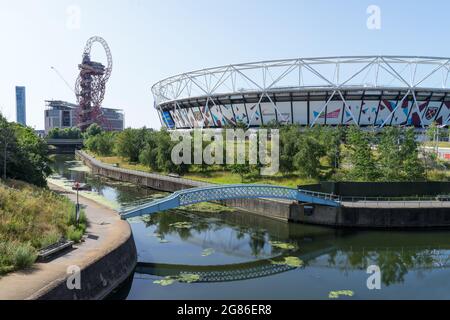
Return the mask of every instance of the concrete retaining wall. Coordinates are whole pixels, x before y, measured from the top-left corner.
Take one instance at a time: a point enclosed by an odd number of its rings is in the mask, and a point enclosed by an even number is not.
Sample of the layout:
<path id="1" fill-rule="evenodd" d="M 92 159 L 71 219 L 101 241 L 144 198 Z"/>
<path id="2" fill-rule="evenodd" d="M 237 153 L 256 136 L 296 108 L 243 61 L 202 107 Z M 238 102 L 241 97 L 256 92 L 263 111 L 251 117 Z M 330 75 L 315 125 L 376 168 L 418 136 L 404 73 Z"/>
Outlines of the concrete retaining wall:
<path id="1" fill-rule="evenodd" d="M 39 300 L 96 300 L 103 299 L 124 282 L 132 274 L 137 263 L 137 252 L 131 230 L 130 235 L 126 241 L 108 254 L 81 270 L 81 290 L 68 290 L 66 280 L 60 281 L 57 285 L 38 297 Z"/>
<path id="2" fill-rule="evenodd" d="M 221 201 L 220 203 L 227 206 L 236 208 L 243 211 L 246 211 L 260 215 L 265 217 L 283 221 L 290 221 L 290 215 L 291 207 L 298 205 L 295 203 L 261 199 L 260 200 L 250 199 L 236 199 L 232 200 Z"/>
<path id="3" fill-rule="evenodd" d="M 207 186 L 212 184 L 180 178 L 175 178 L 164 175 L 143 172 L 116 167 L 101 162 L 82 151 L 77 150 L 75 153 L 77 158 L 84 162 L 92 171 L 92 173 L 100 175 L 119 181 L 127 182 L 148 187 L 157 190 L 167 192 L 173 192 L 184 189 Z"/>
<path id="4" fill-rule="evenodd" d="M 422 196 L 433 196 L 449 194 L 450 192 L 450 182 L 369 182 L 322 182 L 319 184 L 302 186 L 304 189 L 318 192 L 331 193 L 345 197 L 397 197 Z"/>
<path id="5" fill-rule="evenodd" d="M 296 222 L 309 224 L 331 226 L 331 227 L 354 228 L 396 229 L 421 228 L 450 228 L 450 208 L 386 208 L 344 207 L 336 208 L 315 206 L 312 213 L 307 214 L 304 209 L 304 205 L 291 206 L 291 219 Z"/>

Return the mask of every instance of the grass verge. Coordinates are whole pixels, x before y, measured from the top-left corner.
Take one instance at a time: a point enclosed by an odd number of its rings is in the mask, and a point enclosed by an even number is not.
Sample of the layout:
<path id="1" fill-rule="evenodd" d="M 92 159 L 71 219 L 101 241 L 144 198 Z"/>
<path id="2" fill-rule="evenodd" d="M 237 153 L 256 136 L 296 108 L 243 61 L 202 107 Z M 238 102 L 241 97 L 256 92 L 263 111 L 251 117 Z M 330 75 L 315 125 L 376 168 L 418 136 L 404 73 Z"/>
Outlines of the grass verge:
<path id="1" fill-rule="evenodd" d="M 216 184 L 239 184 L 243 183 L 266 184 L 290 187 L 296 187 L 299 185 L 313 184 L 318 182 L 313 179 L 303 179 L 294 173 L 283 175 L 281 173 L 274 176 L 260 177 L 253 178 L 247 177 L 242 180 L 240 176 L 229 171 L 224 171 L 213 167 L 205 172 L 190 172 L 184 175 L 183 178 Z M 152 173 L 151 169 L 141 164 L 133 164 L 120 157 L 115 156 L 109 157 L 104 157 L 85 151 L 89 154 L 105 164 L 116 165 L 122 168 L 150 173 Z"/>
<path id="2" fill-rule="evenodd" d="M 80 222 L 76 225 L 75 211 L 74 204 L 68 199 L 49 190 L 35 187 L 19 181 L 8 181 L 6 185 L 0 181 L 0 275 L 29 267 L 35 262 L 39 250 L 64 238 L 79 242 L 87 227 L 87 220 L 85 214 L 81 211 Z"/>

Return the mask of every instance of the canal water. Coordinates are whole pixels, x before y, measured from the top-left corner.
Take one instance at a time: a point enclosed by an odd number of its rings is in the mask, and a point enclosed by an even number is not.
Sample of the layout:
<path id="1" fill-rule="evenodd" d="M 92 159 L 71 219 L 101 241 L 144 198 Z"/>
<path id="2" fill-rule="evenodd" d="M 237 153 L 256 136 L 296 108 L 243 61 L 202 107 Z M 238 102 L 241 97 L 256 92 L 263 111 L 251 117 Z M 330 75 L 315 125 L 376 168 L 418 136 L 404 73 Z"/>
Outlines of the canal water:
<path id="1" fill-rule="evenodd" d="M 337 230 L 326 228 L 284 223 L 213 205 L 205 204 L 130 220 L 138 252 L 139 263 L 133 276 L 109 298 L 114 299 L 329 299 L 330 292 L 343 290 L 354 296 L 340 296 L 341 299 L 450 299 L 450 231 L 428 231 L 418 232 Z M 56 174 L 49 180 L 67 188 L 75 181 L 86 182 L 94 188 L 85 195 L 119 210 L 164 196 L 164 194 L 129 184 L 121 183 L 92 175 L 87 167 L 70 156 L 57 156 L 53 165 Z M 367 274 L 372 271 L 379 269 L 380 274 Z M 379 278 L 380 289 L 369 289 L 377 286 Z"/>

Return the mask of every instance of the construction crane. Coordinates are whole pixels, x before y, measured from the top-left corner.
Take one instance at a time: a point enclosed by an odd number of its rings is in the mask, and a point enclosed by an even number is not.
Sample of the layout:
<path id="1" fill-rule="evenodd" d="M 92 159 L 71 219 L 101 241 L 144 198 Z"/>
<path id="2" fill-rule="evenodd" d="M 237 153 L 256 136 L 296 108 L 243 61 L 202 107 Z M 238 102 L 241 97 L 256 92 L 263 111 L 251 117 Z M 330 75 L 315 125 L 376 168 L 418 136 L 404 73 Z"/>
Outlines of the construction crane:
<path id="1" fill-rule="evenodd" d="M 55 71 L 55 72 L 58 76 L 66 85 L 69 89 L 70 90 L 75 94 L 76 94 L 74 89 L 73 86 L 70 85 L 61 74 L 55 67 L 51 66 L 51 69 Z"/>
<path id="2" fill-rule="evenodd" d="M 101 107 L 105 94 L 106 84 L 111 75 L 113 63 L 111 52 L 107 43 L 102 37 L 94 36 L 87 41 L 82 58 L 82 63 L 78 65 L 80 72 L 75 85 L 75 92 L 78 104 L 77 113 L 77 126 L 84 132 L 91 124 L 96 123 L 104 127 L 109 127 L 107 121 L 103 115 Z M 94 43 L 98 43 L 102 45 L 105 51 L 107 59 L 106 66 L 101 63 L 97 62 L 91 60 L 91 50 Z"/>

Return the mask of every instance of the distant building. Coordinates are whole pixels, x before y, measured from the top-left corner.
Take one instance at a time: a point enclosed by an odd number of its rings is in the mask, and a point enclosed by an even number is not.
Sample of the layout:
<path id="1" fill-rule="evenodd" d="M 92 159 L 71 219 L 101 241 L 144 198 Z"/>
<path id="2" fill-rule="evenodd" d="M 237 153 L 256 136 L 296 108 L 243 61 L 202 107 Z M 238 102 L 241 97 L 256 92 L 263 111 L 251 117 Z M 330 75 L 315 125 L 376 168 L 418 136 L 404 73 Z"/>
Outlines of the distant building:
<path id="1" fill-rule="evenodd" d="M 45 130 L 34 130 L 35 134 L 41 138 L 44 138 L 45 136 Z"/>
<path id="2" fill-rule="evenodd" d="M 51 129 L 56 128 L 65 129 L 63 128 L 77 127 L 77 105 L 75 104 L 64 101 L 50 100 L 52 101 L 46 101 L 45 120 L 45 132 L 48 133 Z M 122 131 L 124 128 L 124 115 L 122 110 L 107 108 L 102 108 L 103 115 L 106 122 L 102 125 L 104 130 L 111 131 Z"/>
<path id="3" fill-rule="evenodd" d="M 22 86 L 16 86 L 16 122 L 25 126 L 26 126 L 26 88 Z"/>

